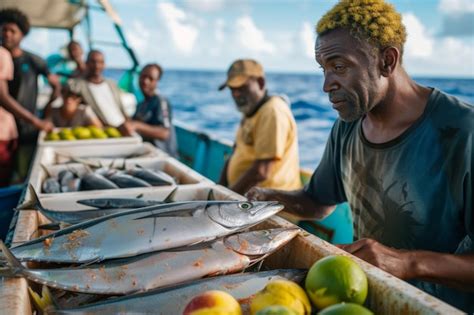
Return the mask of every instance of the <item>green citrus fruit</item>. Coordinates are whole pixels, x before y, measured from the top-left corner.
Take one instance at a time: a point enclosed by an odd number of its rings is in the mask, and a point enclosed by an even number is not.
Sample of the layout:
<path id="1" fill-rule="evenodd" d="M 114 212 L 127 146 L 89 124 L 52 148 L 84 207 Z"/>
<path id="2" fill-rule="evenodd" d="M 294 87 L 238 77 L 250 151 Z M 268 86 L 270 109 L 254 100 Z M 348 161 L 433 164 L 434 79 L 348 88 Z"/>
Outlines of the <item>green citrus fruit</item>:
<path id="1" fill-rule="evenodd" d="M 320 315 L 374 315 L 374 313 L 366 308 L 358 304 L 350 303 L 340 303 L 328 307 L 317 314 Z"/>
<path id="2" fill-rule="evenodd" d="M 366 300 L 368 288 L 368 283 L 366 275 L 359 265 L 350 258 L 346 256 L 327 256 L 317 261 L 310 269 L 306 277 L 305 286 L 307 293 L 314 304 L 317 308 L 322 309 L 331 305 L 343 302 L 349 302 L 359 304 L 363 304 Z"/>
<path id="3" fill-rule="evenodd" d="M 258 315 L 296 315 L 298 314 L 291 309 L 285 306 L 277 305 L 273 305 L 275 306 L 270 306 L 260 310 L 255 314 Z"/>

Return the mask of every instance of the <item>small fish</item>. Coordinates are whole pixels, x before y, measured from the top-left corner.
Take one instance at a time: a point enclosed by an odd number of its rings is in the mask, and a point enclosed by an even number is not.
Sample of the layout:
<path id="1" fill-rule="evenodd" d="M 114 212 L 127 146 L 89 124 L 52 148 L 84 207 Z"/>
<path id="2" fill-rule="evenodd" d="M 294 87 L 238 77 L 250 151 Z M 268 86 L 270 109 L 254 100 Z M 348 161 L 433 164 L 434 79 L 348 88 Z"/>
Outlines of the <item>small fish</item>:
<path id="1" fill-rule="evenodd" d="M 304 280 L 306 274 L 306 270 L 294 269 L 278 269 L 275 270 L 251 273 L 245 273 L 208 278 L 162 289 L 156 289 L 141 293 L 106 300 L 72 309 L 55 309 L 49 310 L 48 314 L 55 315 L 82 314 L 98 315 L 109 314 L 122 314 L 126 313 L 141 314 L 154 314 L 159 315 L 182 314 L 187 304 L 192 298 L 201 293 L 208 290 L 218 290 L 226 292 L 232 295 L 241 305 L 244 310 L 248 310 L 251 299 L 256 293 L 264 289 L 267 284 L 272 281 L 285 279 L 299 283 Z"/>
<path id="2" fill-rule="evenodd" d="M 76 192 L 80 190 L 81 186 L 81 179 L 79 178 L 69 178 L 71 179 L 61 181 L 61 191 L 64 192 Z"/>
<path id="3" fill-rule="evenodd" d="M 81 183 L 80 187 L 82 191 L 89 190 L 115 189 L 116 189 L 120 188 L 114 183 L 100 174 L 92 173 L 88 173 L 81 178 Z"/>
<path id="4" fill-rule="evenodd" d="M 125 188 L 144 187 L 151 187 L 152 185 L 147 182 L 143 180 L 127 174 L 116 172 L 115 173 L 111 175 L 107 175 L 107 178 L 121 188 Z"/>
<path id="5" fill-rule="evenodd" d="M 256 202 L 236 201 L 191 201 L 187 202 L 178 202 L 129 210 L 86 221 L 11 248 L 14 255 L 21 261 L 35 261 L 65 263 L 85 263 L 110 259 L 129 257 L 151 252 L 170 249 L 205 242 L 237 232 L 254 225 L 266 219 L 282 210 L 283 206 L 274 201 L 260 201 Z M 44 241 L 49 238 L 55 239 L 50 246 L 45 246 Z"/>
<path id="6" fill-rule="evenodd" d="M 39 211 L 47 218 L 54 223 L 59 223 L 58 225 L 54 224 L 49 224 L 40 226 L 41 229 L 48 229 L 52 230 L 56 229 L 63 228 L 70 225 L 79 223 L 88 220 L 128 210 L 123 208 L 119 209 L 90 209 L 69 211 L 63 210 L 55 210 L 44 208 L 40 201 L 38 196 L 30 184 L 29 188 L 31 199 L 28 203 L 29 207 L 26 209 L 34 209 Z M 26 208 L 23 206 L 21 210 Z"/>
<path id="7" fill-rule="evenodd" d="M 78 200 L 77 203 L 87 206 L 103 209 L 124 209 L 122 208 L 130 209 L 139 208 L 167 203 L 170 203 L 174 201 L 174 197 L 176 193 L 178 188 L 176 186 L 171 192 L 163 201 L 153 200 L 146 200 L 135 198 L 98 198 Z"/>
<path id="8" fill-rule="evenodd" d="M 139 167 L 137 167 L 126 170 L 128 174 L 141 179 L 147 182 L 153 186 L 176 185 L 176 182 L 173 177 L 162 171 L 158 170 L 154 170 L 154 171 Z"/>
<path id="9" fill-rule="evenodd" d="M 42 191 L 45 193 L 60 193 L 61 191 L 61 187 L 57 179 L 52 177 L 50 177 L 43 181 L 42 187 Z"/>
<path id="10" fill-rule="evenodd" d="M 299 228 L 278 228 L 273 229 L 239 233 L 201 245 L 196 248 L 188 247 L 171 251 L 165 251 L 144 255 L 137 257 L 79 268 L 37 269 L 28 269 L 19 262 L 0 240 L 0 247 L 4 253 L 9 266 L 17 275 L 21 275 L 32 281 L 52 287 L 69 291 L 86 293 L 110 295 L 129 294 L 177 284 L 211 275 L 218 275 L 240 271 L 261 260 L 294 238 L 299 232 Z"/>

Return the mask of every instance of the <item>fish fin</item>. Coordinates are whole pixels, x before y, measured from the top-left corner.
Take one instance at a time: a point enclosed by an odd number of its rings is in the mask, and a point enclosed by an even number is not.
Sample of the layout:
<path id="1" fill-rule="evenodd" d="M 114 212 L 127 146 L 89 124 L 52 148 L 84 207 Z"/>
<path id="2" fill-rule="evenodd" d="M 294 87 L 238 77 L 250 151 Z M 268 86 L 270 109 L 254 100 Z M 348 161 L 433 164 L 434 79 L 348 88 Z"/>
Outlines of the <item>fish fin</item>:
<path id="1" fill-rule="evenodd" d="M 0 240 L 0 248 L 7 262 L 7 263 L 11 269 L 12 274 L 21 274 L 21 272 L 25 269 L 26 269 L 20 262 L 7 247 L 1 239 Z"/>
<path id="2" fill-rule="evenodd" d="M 103 261 L 103 257 L 96 257 L 96 258 L 89 260 L 81 264 L 74 268 L 80 269 L 91 265 Z"/>
<path id="3" fill-rule="evenodd" d="M 39 197 L 36 192 L 32 185 L 30 184 L 28 188 L 30 193 L 31 199 L 31 203 L 32 209 L 38 210 L 41 211 L 45 211 L 45 210 L 40 201 Z"/>
<path id="4" fill-rule="evenodd" d="M 208 193 L 207 199 L 208 201 L 215 200 L 216 200 L 214 194 L 214 192 L 212 188 L 211 187 Z"/>
<path id="5" fill-rule="evenodd" d="M 42 288 L 41 296 L 36 292 L 31 289 L 31 287 L 28 287 L 28 289 L 29 293 L 33 300 L 36 306 L 43 314 L 47 314 L 48 310 L 55 309 L 55 305 L 54 300 L 51 293 L 46 285 L 43 285 Z"/>
<path id="6" fill-rule="evenodd" d="M 163 201 L 163 203 L 171 203 L 175 201 L 175 196 L 178 189 L 178 187 L 175 187 L 166 197 Z"/>
<path id="7" fill-rule="evenodd" d="M 83 199 L 79 200 L 76 200 L 76 203 L 82 205 L 83 205 L 94 208 L 95 209 L 103 209 L 102 207 L 92 206 L 89 202 L 90 199 Z"/>
<path id="8" fill-rule="evenodd" d="M 55 231 L 56 230 L 60 230 L 61 228 L 61 224 L 58 222 L 52 222 L 54 223 L 49 223 L 40 225 L 39 224 L 38 229 L 47 230 L 51 230 Z"/>

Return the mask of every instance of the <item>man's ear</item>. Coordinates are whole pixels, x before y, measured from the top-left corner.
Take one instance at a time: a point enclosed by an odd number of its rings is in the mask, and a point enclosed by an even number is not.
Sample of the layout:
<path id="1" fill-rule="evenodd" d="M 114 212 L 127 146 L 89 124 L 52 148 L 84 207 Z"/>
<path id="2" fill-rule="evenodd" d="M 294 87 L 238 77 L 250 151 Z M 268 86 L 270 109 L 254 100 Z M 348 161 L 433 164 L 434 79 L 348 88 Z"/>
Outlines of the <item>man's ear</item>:
<path id="1" fill-rule="evenodd" d="M 260 89 L 264 89 L 265 85 L 265 78 L 261 77 L 260 77 L 256 79 L 258 80 L 257 81 L 259 85 Z"/>
<path id="2" fill-rule="evenodd" d="M 397 67 L 399 63 L 400 59 L 400 52 L 398 48 L 391 46 L 390 47 L 384 48 L 381 53 L 380 66 L 380 70 L 382 75 L 387 77 L 393 73 Z"/>

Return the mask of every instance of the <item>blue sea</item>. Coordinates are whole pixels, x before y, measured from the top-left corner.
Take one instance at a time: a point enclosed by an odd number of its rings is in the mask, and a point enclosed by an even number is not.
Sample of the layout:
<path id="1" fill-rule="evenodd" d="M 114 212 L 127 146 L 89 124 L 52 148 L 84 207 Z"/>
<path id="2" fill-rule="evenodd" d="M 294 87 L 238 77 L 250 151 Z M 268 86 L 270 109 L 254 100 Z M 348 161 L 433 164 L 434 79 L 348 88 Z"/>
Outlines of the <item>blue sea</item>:
<path id="1" fill-rule="evenodd" d="M 175 119 L 189 126 L 217 137 L 233 141 L 241 116 L 236 109 L 228 89 L 221 91 L 217 90 L 218 86 L 226 79 L 226 72 L 165 70 L 164 74 L 159 86 L 160 92 L 169 100 L 173 107 L 173 115 Z M 317 166 L 324 150 L 326 142 L 332 126 L 337 117 L 337 112 L 333 110 L 326 95 L 322 90 L 323 79 L 321 75 L 301 74 L 290 74 L 268 73 L 266 80 L 270 94 L 286 94 L 292 102 L 292 110 L 298 126 L 300 164 L 304 167 L 312 170 Z M 474 79 L 415 78 L 415 80 L 423 85 L 433 87 L 455 96 L 469 103 L 474 105 Z M 111 77 L 118 78 L 118 72 L 114 71 L 107 72 Z"/>

